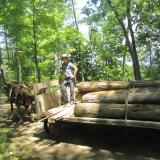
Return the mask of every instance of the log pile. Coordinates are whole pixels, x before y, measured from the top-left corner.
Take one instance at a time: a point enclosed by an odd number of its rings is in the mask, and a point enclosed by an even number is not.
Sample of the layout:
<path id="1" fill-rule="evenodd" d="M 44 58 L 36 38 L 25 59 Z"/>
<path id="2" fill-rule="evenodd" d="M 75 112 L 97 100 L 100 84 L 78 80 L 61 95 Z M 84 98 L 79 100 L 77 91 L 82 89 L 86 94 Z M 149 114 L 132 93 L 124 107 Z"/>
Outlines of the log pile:
<path id="1" fill-rule="evenodd" d="M 124 119 L 136 120 L 155 121 L 160 121 L 160 81 L 133 81 L 129 82 L 109 81 L 102 81 L 100 82 L 82 82 L 76 85 L 79 91 L 76 98 L 80 101 L 75 107 L 74 111 L 75 117 L 80 117 L 101 118 Z"/>

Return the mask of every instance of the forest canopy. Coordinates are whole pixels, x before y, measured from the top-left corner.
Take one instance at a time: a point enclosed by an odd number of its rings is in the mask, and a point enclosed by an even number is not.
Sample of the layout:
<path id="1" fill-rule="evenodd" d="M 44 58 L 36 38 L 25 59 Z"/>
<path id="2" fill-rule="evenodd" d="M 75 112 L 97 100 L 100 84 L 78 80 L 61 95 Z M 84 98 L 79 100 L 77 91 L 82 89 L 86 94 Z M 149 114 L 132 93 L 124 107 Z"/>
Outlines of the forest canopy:
<path id="1" fill-rule="evenodd" d="M 1 42 L 0 47 L 1 48 L 0 52 L 2 56 L 3 66 L 8 82 L 16 81 L 20 83 L 23 82 L 34 83 L 46 80 L 57 79 L 61 63 L 60 56 L 63 52 L 71 55 L 71 61 L 78 66 L 78 70 L 77 81 L 105 80 L 155 80 L 160 79 L 160 0 L 125 0 L 121 1 L 115 0 L 86 0 L 86 4 L 81 10 L 81 14 L 84 14 L 84 19 L 79 19 L 77 12 L 76 1 L 70 0 L 1 0 L 0 5 L 0 38 Z M 87 25 L 88 29 L 88 36 L 82 34 L 79 28 L 83 24 Z"/>

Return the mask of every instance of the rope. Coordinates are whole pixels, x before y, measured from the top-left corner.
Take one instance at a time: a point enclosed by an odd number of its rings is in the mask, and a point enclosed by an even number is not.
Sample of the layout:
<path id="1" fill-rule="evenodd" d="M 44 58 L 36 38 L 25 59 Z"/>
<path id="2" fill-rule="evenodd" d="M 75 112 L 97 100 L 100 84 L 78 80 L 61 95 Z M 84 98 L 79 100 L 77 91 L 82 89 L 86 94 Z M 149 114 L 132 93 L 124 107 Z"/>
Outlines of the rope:
<path id="1" fill-rule="evenodd" d="M 126 97 L 125 98 L 125 127 L 127 127 L 127 123 L 128 115 L 128 100 L 130 88 L 132 86 L 129 85 Z"/>

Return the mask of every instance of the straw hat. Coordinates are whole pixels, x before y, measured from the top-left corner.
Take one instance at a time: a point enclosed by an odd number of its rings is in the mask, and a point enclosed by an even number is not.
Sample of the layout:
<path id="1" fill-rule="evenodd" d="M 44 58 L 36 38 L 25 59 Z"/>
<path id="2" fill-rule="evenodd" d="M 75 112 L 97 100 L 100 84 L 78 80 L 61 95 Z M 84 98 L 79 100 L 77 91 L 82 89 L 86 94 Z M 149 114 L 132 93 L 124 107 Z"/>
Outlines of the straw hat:
<path id="1" fill-rule="evenodd" d="M 61 59 L 66 58 L 69 60 L 70 58 L 70 56 L 66 54 L 62 54 L 61 57 Z"/>

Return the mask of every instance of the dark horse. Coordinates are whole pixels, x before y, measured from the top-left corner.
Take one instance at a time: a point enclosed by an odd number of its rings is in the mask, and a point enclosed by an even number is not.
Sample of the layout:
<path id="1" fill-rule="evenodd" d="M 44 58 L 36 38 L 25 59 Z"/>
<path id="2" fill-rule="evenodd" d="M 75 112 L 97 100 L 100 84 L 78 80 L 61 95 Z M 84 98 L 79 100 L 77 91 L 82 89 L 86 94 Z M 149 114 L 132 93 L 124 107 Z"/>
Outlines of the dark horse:
<path id="1" fill-rule="evenodd" d="M 9 93 L 8 98 L 9 96 L 9 101 L 11 105 L 11 114 L 12 116 L 13 109 L 13 105 L 14 103 L 17 107 L 19 114 L 21 117 L 19 121 L 23 122 L 22 121 L 22 116 L 23 114 L 21 110 L 21 106 L 24 106 L 25 108 L 25 113 L 29 114 L 30 116 L 32 112 L 32 104 L 34 100 L 34 95 L 33 97 L 32 89 L 23 84 L 19 84 L 17 85 L 13 85 L 10 90 Z"/>

